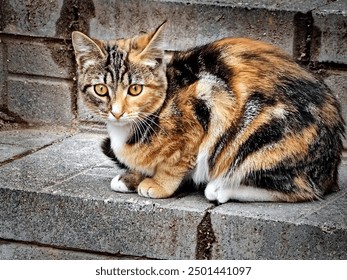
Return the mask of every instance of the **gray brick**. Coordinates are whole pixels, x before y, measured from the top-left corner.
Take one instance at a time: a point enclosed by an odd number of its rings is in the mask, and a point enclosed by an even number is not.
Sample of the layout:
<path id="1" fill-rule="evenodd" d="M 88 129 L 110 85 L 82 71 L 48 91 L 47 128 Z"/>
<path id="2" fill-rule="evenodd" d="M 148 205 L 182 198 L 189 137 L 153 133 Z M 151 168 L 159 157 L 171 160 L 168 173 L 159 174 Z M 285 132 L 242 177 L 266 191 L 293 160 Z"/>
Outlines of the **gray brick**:
<path id="1" fill-rule="evenodd" d="M 347 63 L 347 43 L 346 36 L 347 14 L 347 1 L 337 1 L 323 7 L 313 12 L 314 26 L 314 36 L 312 52 L 312 58 L 319 62 L 326 62 Z"/>
<path id="2" fill-rule="evenodd" d="M 288 12 L 271 12 L 266 10 L 262 10 L 235 8 L 210 5 L 187 5 L 182 3 L 142 1 L 137 0 L 125 1 L 120 1 L 114 0 L 107 3 L 95 3 L 95 16 L 90 23 L 90 35 L 93 37 L 106 39 L 122 37 L 127 37 L 136 35 L 141 31 L 147 31 L 152 30 L 158 25 L 166 19 L 168 19 L 168 24 L 166 32 L 167 44 L 167 48 L 172 49 L 184 49 L 209 42 L 220 38 L 232 36 L 239 37 L 250 37 L 271 42 L 281 47 L 289 53 L 292 54 L 294 30 L 293 21 L 294 13 Z M 131 20 L 122 20 L 125 18 L 131 18 Z M 115 12 L 110 14 L 110 10 Z"/>
<path id="3" fill-rule="evenodd" d="M 93 16 L 94 10 L 93 3 L 89 0 L 80 1 L 70 0 L 55 0 L 47 1 L 43 0 L 27 1 L 27 2 L 19 0 L 3 0 L 1 6 L 0 14 L 3 18 L 0 22 L 0 32 L 11 34 L 42 37 L 59 38 L 70 38 L 72 30 L 79 30 L 87 32 L 89 27 L 89 19 Z"/>
<path id="4" fill-rule="evenodd" d="M 69 51 L 67 45 L 56 43 L 46 43 L 19 41 L 7 41 L 8 49 L 8 71 L 12 73 L 21 74 L 28 74 L 72 79 L 75 74 L 74 63 L 74 58 L 71 50 Z"/>
<path id="5" fill-rule="evenodd" d="M 347 124 L 347 72 L 329 71 L 327 72 L 328 76 L 325 79 L 326 84 L 330 87 L 339 101 L 341 105 L 342 116 Z M 344 146 L 346 150 L 347 148 L 347 140 L 345 137 L 344 142 Z"/>
<path id="6" fill-rule="evenodd" d="M 70 124 L 74 117 L 72 110 L 72 100 L 71 96 L 72 88 L 72 83 L 64 81 L 55 81 L 14 77 L 9 77 L 8 82 L 8 89 L 9 93 L 8 100 L 8 106 L 9 110 L 19 115 L 23 119 L 29 122 L 40 123 Z"/>
<path id="7" fill-rule="evenodd" d="M 94 251 L 161 258 L 182 259 L 195 257 L 195 245 L 197 241 L 196 229 L 203 217 L 205 210 L 212 206 L 201 195 L 192 195 L 185 197 L 158 200 L 154 200 L 140 197 L 136 194 L 122 194 L 111 191 L 109 185 L 115 171 L 105 171 L 106 166 L 96 167 L 88 173 L 70 177 L 71 178 L 45 189 L 41 193 L 0 189 L 1 194 L 0 200 L 4 199 L 11 205 L 16 205 L 15 199 L 23 202 L 18 210 L 1 208 L 0 237 L 19 240 L 31 240 L 42 243 Z M 60 155 L 66 159 L 74 155 L 69 155 L 68 150 Z M 31 219 L 25 219 L 25 217 L 30 211 Z M 38 226 L 42 224 L 46 226 Z"/>
<path id="8" fill-rule="evenodd" d="M 248 37 L 269 42 L 278 46 L 285 50 L 288 54 L 293 54 L 294 19 L 294 13 L 286 12 L 273 12 L 265 10 L 249 10 L 245 9 L 217 7 L 213 9 L 207 6 L 198 6 L 199 16 L 197 23 L 198 27 L 198 44 L 202 43 L 222 37 Z M 218 35 L 216 37 L 216 31 L 218 31 Z"/>
<path id="9" fill-rule="evenodd" d="M 155 200 L 140 197 L 136 194 L 124 194 L 116 193 L 110 190 L 110 181 L 116 173 L 116 169 L 104 164 L 106 157 L 101 154 L 99 146 L 104 135 L 79 134 L 64 141 L 41 150 L 28 156 L 0 167 L 0 238 L 35 242 L 78 249 L 129 255 L 146 256 L 153 258 L 194 258 L 196 249 L 193 244 L 197 244 L 197 233 L 196 229 L 205 214 L 205 210 L 213 206 L 200 195 L 179 196 L 171 199 Z"/>
<path id="10" fill-rule="evenodd" d="M 63 3 L 63 0 L 57 0 L 49 1 L 39 0 L 27 2 L 18 0 L 4 0 L 2 3 L 2 15 L 3 19 L 0 31 L 7 33 L 26 35 L 54 37 L 56 32 L 56 23 L 60 16 Z"/>
<path id="11" fill-rule="evenodd" d="M 220 213 L 212 216 L 213 224 L 217 238 L 218 246 L 215 251 L 214 258 L 221 259 L 321 259 L 346 259 L 347 255 L 347 245 L 345 241 L 347 237 L 346 228 L 330 232 L 308 223 L 297 224 L 272 220 L 266 220 L 255 218 L 245 218 L 241 216 L 230 215 L 230 211 L 229 214 Z"/>

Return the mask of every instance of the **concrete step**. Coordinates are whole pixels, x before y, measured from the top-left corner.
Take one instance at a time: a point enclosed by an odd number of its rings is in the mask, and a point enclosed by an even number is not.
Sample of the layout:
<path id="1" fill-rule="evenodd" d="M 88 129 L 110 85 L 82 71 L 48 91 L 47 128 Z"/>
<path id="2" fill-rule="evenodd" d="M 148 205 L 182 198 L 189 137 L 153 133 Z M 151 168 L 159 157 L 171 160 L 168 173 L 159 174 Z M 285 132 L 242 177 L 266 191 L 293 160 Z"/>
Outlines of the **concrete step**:
<path id="1" fill-rule="evenodd" d="M 239 203 L 233 202 L 218 206 L 207 201 L 201 192 L 186 192 L 172 198 L 155 200 L 141 197 L 135 194 L 120 194 L 110 190 L 110 181 L 117 171 L 101 152 L 99 148 L 100 141 L 105 135 L 101 133 L 84 132 L 74 133 L 47 128 L 0 131 L 0 259 L 54 258 L 77 259 L 129 258 L 186 259 L 347 259 L 347 158 L 344 157 L 340 170 L 340 191 L 330 195 L 321 201 L 294 204 L 280 203 Z"/>

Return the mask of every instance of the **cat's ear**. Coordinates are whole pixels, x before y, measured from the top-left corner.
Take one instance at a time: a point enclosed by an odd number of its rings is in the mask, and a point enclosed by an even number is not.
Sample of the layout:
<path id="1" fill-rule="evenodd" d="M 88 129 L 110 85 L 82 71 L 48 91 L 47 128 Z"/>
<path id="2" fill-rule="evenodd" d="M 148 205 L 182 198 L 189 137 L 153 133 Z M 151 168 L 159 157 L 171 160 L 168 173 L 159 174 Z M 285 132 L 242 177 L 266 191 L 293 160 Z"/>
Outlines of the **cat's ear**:
<path id="1" fill-rule="evenodd" d="M 164 43 L 164 32 L 166 21 L 165 21 L 154 31 L 148 34 L 138 36 L 133 39 L 132 43 L 132 47 L 133 55 L 142 63 L 146 65 L 151 67 L 155 67 L 163 61 L 164 57 L 164 51 L 163 47 Z"/>
<path id="2" fill-rule="evenodd" d="M 91 64 L 104 57 L 104 55 L 98 44 L 90 38 L 81 32 L 75 31 L 73 32 L 72 33 L 72 42 L 75 53 L 76 61 L 79 66 L 86 66 L 86 64 Z"/>

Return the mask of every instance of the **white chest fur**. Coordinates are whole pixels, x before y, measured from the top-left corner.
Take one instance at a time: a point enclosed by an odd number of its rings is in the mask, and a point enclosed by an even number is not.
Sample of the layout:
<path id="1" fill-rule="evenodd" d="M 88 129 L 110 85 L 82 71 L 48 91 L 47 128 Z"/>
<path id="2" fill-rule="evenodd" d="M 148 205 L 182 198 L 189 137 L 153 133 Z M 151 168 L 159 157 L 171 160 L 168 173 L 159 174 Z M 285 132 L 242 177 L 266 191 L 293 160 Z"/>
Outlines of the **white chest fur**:
<path id="1" fill-rule="evenodd" d="M 113 124 L 114 123 L 109 122 L 107 125 L 107 129 L 111 140 L 111 146 L 112 150 L 116 153 L 122 149 L 128 139 L 130 135 L 131 126 L 125 126 L 127 125 L 122 126 Z"/>
<path id="2" fill-rule="evenodd" d="M 138 149 L 133 147 L 129 146 L 125 148 L 127 140 L 129 139 L 131 132 L 131 126 L 123 125 L 125 126 L 116 125 L 111 122 L 107 123 L 107 128 L 111 142 L 111 147 L 117 158 L 119 160 L 130 168 L 148 176 L 153 176 L 155 168 L 155 166 L 148 165 L 144 165 L 141 161 L 141 156 L 137 156 Z"/>

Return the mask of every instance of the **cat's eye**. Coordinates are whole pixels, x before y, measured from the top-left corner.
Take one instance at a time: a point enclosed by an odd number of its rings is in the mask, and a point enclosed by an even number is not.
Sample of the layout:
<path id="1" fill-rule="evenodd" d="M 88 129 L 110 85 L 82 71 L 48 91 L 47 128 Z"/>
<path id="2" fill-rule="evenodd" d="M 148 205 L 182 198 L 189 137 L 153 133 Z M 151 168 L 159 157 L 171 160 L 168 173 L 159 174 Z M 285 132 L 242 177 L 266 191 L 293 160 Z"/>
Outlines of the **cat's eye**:
<path id="1" fill-rule="evenodd" d="M 97 95 L 102 96 L 106 96 L 108 93 L 108 89 L 106 85 L 102 84 L 98 84 L 94 86 L 94 90 Z"/>
<path id="2" fill-rule="evenodd" d="M 140 94 L 141 94 L 141 93 L 143 90 L 143 85 L 135 84 L 131 85 L 130 86 L 128 89 L 128 94 L 133 95 L 131 96 L 136 96 Z"/>

